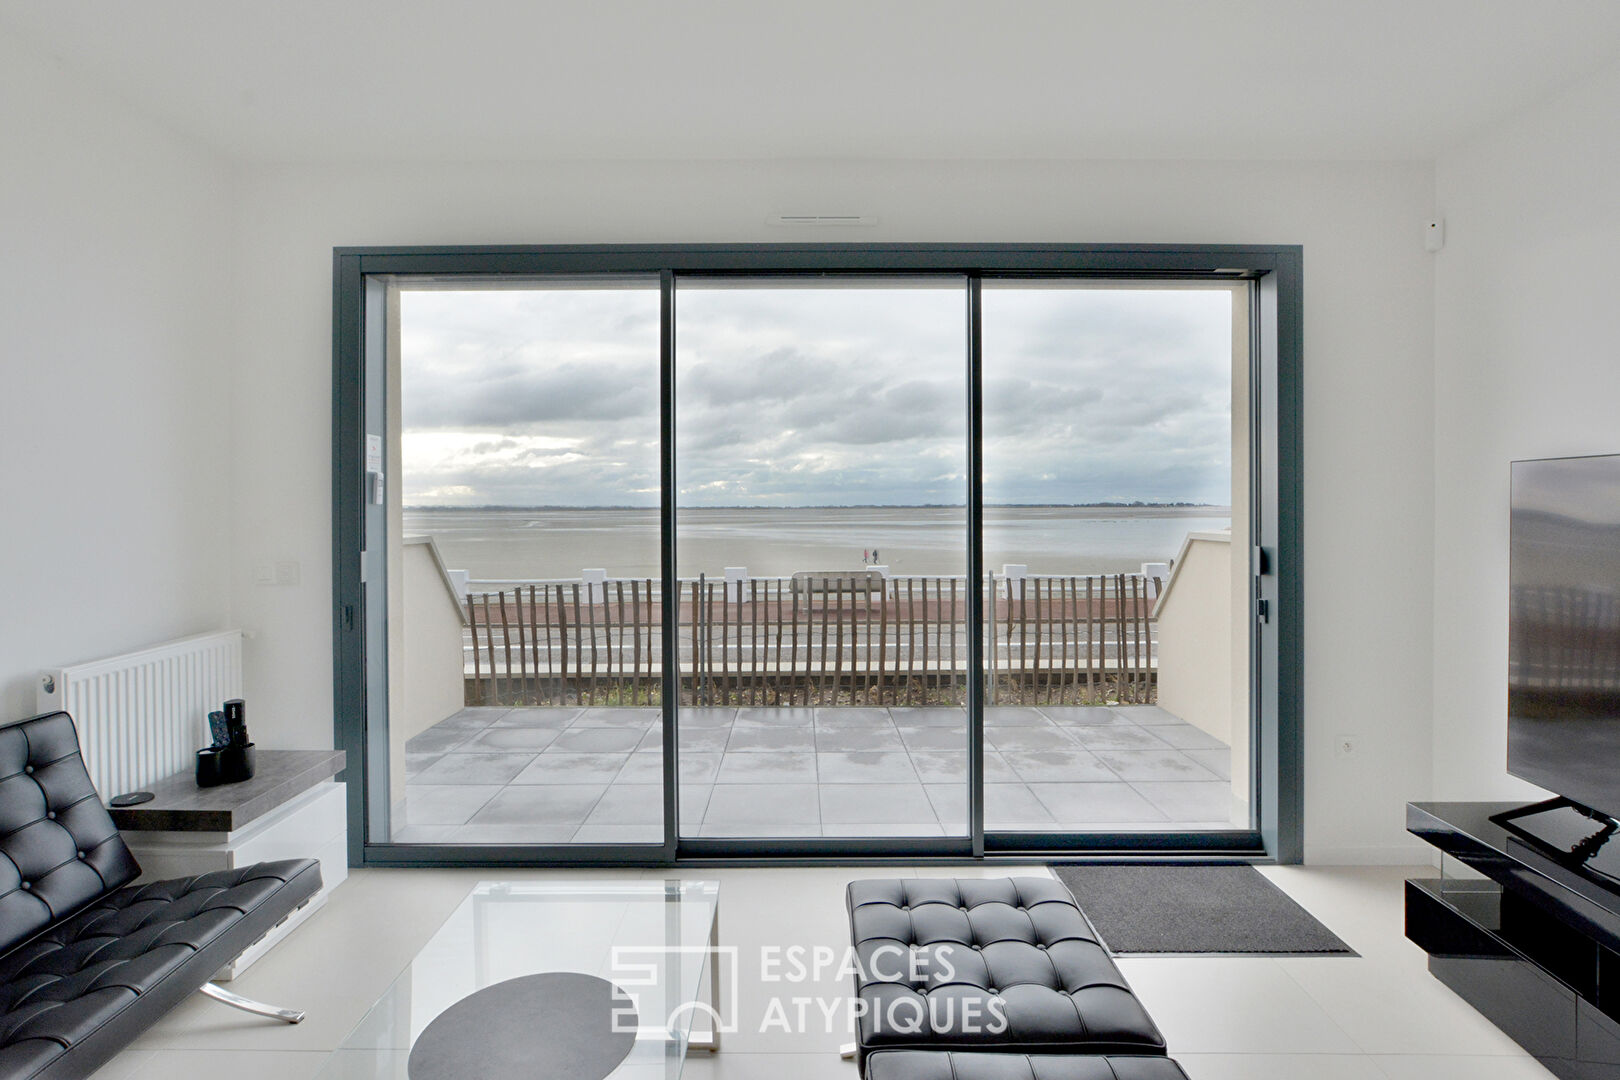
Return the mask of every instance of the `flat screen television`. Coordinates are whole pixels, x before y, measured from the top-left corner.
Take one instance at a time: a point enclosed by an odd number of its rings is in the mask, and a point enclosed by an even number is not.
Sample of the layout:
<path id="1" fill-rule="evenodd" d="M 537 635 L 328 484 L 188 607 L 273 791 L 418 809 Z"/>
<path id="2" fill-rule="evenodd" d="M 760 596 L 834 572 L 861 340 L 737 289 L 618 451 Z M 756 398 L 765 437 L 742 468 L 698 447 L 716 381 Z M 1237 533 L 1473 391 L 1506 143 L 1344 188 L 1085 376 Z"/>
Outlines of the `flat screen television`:
<path id="1" fill-rule="evenodd" d="M 1508 771 L 1605 817 L 1620 818 L 1620 456 L 1616 455 L 1519 461 L 1512 464 L 1510 544 Z"/>

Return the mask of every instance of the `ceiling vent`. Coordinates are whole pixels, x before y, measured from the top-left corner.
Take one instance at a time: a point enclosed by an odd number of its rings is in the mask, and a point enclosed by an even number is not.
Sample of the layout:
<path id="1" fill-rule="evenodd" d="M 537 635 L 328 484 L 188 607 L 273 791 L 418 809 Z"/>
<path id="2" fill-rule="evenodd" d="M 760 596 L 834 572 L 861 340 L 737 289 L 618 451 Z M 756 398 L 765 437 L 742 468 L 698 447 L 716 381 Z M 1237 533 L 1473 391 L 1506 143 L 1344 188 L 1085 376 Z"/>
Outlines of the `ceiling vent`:
<path id="1" fill-rule="evenodd" d="M 879 221 L 878 217 L 870 215 L 826 214 L 779 214 L 767 217 L 766 224 L 778 227 L 869 227 L 876 226 Z"/>

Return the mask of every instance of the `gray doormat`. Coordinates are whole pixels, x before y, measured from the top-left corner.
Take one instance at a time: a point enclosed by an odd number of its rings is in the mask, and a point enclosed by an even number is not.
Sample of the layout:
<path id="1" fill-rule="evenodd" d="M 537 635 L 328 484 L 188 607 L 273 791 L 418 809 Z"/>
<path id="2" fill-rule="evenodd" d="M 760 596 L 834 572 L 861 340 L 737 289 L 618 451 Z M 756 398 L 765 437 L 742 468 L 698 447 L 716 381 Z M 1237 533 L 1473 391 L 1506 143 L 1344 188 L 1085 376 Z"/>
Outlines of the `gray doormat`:
<path id="1" fill-rule="evenodd" d="M 1345 943 L 1251 866 L 1240 864 L 1209 865 L 1143 864 L 1087 864 L 1053 864 L 1050 868 L 1073 895 L 1110 950 L 1116 953 L 1235 954 L 1355 954 Z"/>

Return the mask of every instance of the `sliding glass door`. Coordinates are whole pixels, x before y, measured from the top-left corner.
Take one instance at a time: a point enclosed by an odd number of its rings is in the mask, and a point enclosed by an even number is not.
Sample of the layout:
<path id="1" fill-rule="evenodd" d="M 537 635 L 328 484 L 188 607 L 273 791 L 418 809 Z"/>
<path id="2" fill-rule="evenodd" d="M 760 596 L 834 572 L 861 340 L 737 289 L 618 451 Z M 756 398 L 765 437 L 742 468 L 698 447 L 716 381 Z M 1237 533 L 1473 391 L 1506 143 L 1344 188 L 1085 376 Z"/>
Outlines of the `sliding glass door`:
<path id="1" fill-rule="evenodd" d="M 362 771 L 353 796 L 359 858 L 374 862 L 669 861 L 685 856 L 977 855 L 1002 851 L 1170 848 L 1294 853 L 1297 840 L 1298 581 L 1297 464 L 1297 251 L 1221 250 L 1219 270 L 1198 270 L 1190 253 L 922 246 L 890 249 L 612 248 L 339 253 L 335 440 L 366 467 L 334 469 L 338 733 Z"/>
<path id="2" fill-rule="evenodd" d="M 409 844 L 664 844 L 660 684 L 660 292 L 657 278 L 555 278 L 468 282 L 395 281 L 398 349 L 392 350 L 394 485 L 390 526 L 390 740 L 393 793 L 390 840 Z"/>
<path id="3" fill-rule="evenodd" d="M 675 386 L 678 586 L 683 595 L 682 697 L 677 717 L 683 777 L 707 786 L 683 793 L 683 807 L 702 799 L 701 820 L 683 819 L 683 834 L 704 838 L 966 837 L 968 732 L 966 707 L 967 369 L 961 278 L 813 279 L 677 279 Z"/>
<path id="4" fill-rule="evenodd" d="M 989 279 L 983 286 L 983 544 L 989 584 L 985 630 L 985 830 L 992 833 L 1190 832 L 1250 827 L 1249 566 L 1247 285 L 1112 281 Z"/>

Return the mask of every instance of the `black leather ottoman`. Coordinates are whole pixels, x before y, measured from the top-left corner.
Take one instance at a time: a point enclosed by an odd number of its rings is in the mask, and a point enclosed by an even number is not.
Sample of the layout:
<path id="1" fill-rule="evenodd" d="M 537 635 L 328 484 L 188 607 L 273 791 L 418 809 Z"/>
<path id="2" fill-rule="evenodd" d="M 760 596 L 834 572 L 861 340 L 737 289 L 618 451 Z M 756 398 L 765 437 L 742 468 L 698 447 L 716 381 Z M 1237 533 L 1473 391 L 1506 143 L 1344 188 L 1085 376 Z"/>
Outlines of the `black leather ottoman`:
<path id="1" fill-rule="evenodd" d="M 1032 1055 L 1003 1053 L 882 1050 L 869 1055 L 864 1080 L 1189 1080 L 1179 1065 L 1169 1058 L 1156 1056 L 1099 1056 L 1075 1054 Z"/>
<path id="2" fill-rule="evenodd" d="M 846 891 L 858 968 L 856 976 L 857 1052 L 863 1070 L 869 1053 L 885 1049 L 998 1051 L 1034 1055 L 1165 1055 L 1165 1040 L 1128 986 L 1066 888 L 1051 878 L 989 879 L 921 879 L 855 880 Z M 1176 1076 L 1160 1071 L 1143 1077 Z"/>

